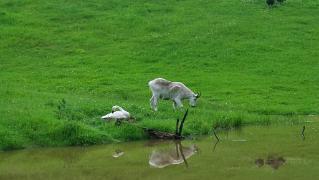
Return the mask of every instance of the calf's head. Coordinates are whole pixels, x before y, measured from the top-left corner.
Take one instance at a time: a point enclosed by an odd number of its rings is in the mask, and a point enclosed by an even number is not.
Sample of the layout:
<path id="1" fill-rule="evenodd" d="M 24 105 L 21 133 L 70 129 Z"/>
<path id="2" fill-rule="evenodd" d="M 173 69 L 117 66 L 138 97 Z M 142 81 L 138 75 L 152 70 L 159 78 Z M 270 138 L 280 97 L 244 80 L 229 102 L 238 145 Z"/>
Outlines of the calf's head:
<path id="1" fill-rule="evenodd" d="M 197 99 L 202 95 L 199 93 L 196 93 L 192 94 L 192 95 L 189 99 L 189 103 L 191 107 L 195 107 L 196 105 Z"/>

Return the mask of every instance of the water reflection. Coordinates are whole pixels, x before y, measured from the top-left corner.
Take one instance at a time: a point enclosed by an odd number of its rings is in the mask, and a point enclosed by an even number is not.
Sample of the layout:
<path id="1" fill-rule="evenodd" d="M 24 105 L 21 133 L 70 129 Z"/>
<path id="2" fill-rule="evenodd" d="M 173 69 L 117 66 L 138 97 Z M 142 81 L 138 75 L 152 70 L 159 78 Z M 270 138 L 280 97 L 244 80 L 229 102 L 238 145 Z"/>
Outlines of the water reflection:
<path id="1" fill-rule="evenodd" d="M 20 151 L 0 152 L 0 179 L 18 180 L 19 179 L 45 180 L 56 179 L 171 179 L 177 180 L 196 179 L 215 179 L 219 180 L 234 179 L 240 180 L 253 179 L 263 180 L 276 179 L 288 179 L 292 180 L 307 179 L 314 179 L 314 174 L 318 174 L 319 160 L 318 152 L 319 140 L 317 142 L 319 122 L 316 126 L 307 128 L 305 132 L 307 137 L 306 142 L 300 139 L 301 126 L 281 126 L 257 127 L 251 126 L 243 129 L 242 134 L 232 131 L 229 132 L 229 138 L 226 139 L 224 132 L 219 132 L 217 136 L 221 137 L 219 143 L 215 137 L 205 137 L 195 140 L 187 140 L 175 143 L 171 141 L 154 140 L 86 147 L 50 148 L 28 149 Z M 245 143 L 231 141 L 235 139 L 247 139 Z M 113 154 L 120 154 L 124 151 L 123 155 L 117 158 L 112 157 Z M 187 169 L 184 167 L 188 161 L 191 168 Z M 167 167 L 161 169 L 149 168 L 152 167 Z M 195 145 L 199 146 L 200 150 L 196 153 L 197 149 Z M 181 164 L 175 166 L 170 164 Z M 195 154 L 197 157 L 190 157 Z M 211 152 L 215 149 L 215 153 Z"/>
<path id="2" fill-rule="evenodd" d="M 144 145 L 147 147 L 154 147 L 159 146 L 164 144 L 168 144 L 166 143 L 169 141 L 165 140 L 152 139 L 147 141 L 146 141 Z"/>
<path id="3" fill-rule="evenodd" d="M 115 150 L 114 154 L 112 156 L 115 158 L 117 158 L 125 154 L 124 153 L 122 150 L 116 149 L 118 150 Z"/>
<path id="4" fill-rule="evenodd" d="M 274 156 L 270 155 L 272 156 L 268 156 L 267 161 L 266 159 L 266 164 L 270 166 L 274 169 L 277 169 L 284 164 L 286 160 L 282 157 L 278 157 Z"/>
<path id="5" fill-rule="evenodd" d="M 261 167 L 265 165 L 266 164 L 270 166 L 271 167 L 276 170 L 286 162 L 286 161 L 282 156 L 270 155 L 268 157 L 264 159 L 260 158 L 259 158 L 255 160 L 255 165 L 256 163 L 257 167 Z"/>
<path id="6" fill-rule="evenodd" d="M 264 164 L 264 159 L 259 158 L 255 160 L 255 165 L 256 163 L 257 167 L 262 167 Z"/>
<path id="7" fill-rule="evenodd" d="M 152 166 L 158 168 L 163 168 L 170 165 L 177 164 L 185 163 L 186 167 L 188 167 L 188 164 L 186 160 L 187 159 L 196 153 L 198 149 L 196 145 L 194 144 L 193 144 L 189 146 L 183 146 L 180 141 L 175 141 L 174 145 L 176 146 L 165 150 L 153 150 L 153 151 L 150 156 L 149 163 Z"/>

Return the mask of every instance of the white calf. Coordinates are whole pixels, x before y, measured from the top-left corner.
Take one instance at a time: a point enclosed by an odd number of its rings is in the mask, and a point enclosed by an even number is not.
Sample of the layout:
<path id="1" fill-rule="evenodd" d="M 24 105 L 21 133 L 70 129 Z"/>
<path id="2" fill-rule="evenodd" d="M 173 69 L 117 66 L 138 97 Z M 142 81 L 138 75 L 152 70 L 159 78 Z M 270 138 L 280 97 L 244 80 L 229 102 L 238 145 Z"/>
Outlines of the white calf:
<path id="1" fill-rule="evenodd" d="M 200 96 L 200 94 L 196 94 L 182 83 L 180 82 L 172 82 L 162 78 L 156 78 L 148 83 L 149 86 L 152 92 L 152 96 L 150 100 L 150 103 L 153 110 L 157 111 L 157 104 L 159 99 L 168 100 L 172 100 L 174 109 L 177 107 L 178 108 L 183 107 L 182 100 L 187 99 L 189 100 L 189 104 L 193 107 L 196 106 L 196 102 L 197 100 Z"/>

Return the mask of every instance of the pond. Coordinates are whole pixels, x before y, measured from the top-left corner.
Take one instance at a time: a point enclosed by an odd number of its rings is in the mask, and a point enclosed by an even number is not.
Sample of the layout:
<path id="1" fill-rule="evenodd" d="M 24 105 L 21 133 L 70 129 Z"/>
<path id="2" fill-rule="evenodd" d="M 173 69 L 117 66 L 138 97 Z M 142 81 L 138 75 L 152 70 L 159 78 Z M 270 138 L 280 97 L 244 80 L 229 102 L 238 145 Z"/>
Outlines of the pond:
<path id="1" fill-rule="evenodd" d="M 214 136 L 202 137 L 195 140 L 185 140 L 181 142 L 167 141 L 143 141 L 86 147 L 50 148 L 27 149 L 0 153 L 0 179 L 69 179 L 150 179 L 154 180 L 159 179 L 185 180 L 190 179 L 214 179 L 218 180 L 229 179 L 238 179 L 242 180 L 253 179 L 273 179 L 314 179 L 319 177 L 319 122 L 306 123 L 305 137 L 301 137 L 302 125 L 288 126 L 273 126 L 263 127 L 251 126 L 236 130 L 217 133 L 220 138 L 219 143 Z"/>

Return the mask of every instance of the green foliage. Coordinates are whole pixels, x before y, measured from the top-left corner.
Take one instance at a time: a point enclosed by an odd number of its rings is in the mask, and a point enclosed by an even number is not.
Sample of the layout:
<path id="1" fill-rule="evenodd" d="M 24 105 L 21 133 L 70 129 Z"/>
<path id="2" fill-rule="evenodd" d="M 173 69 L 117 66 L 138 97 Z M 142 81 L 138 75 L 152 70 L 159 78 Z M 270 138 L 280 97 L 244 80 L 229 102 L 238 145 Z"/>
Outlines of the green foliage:
<path id="1" fill-rule="evenodd" d="M 228 129 L 234 127 L 234 128 L 242 126 L 244 120 L 241 114 L 235 114 L 231 112 L 230 112 L 226 114 L 221 114 L 215 122 L 214 121 L 213 128 L 221 128 Z"/>
<path id="2" fill-rule="evenodd" d="M 26 145 L 25 138 L 21 137 L 22 136 L 5 128 L 0 126 L 0 149 L 3 150 L 7 150 L 20 149 L 24 148 L 25 143 Z"/>
<path id="3" fill-rule="evenodd" d="M 74 146 L 75 145 L 85 145 L 100 144 L 110 142 L 112 142 L 113 139 L 108 135 L 96 129 L 88 127 L 85 125 L 74 122 L 65 122 L 62 127 L 55 130 L 49 133 L 49 136 L 55 141 L 60 142 L 64 140 L 65 144 Z"/>
<path id="4" fill-rule="evenodd" d="M 58 119 L 62 119 L 66 117 L 67 115 L 68 117 L 69 112 L 68 112 L 66 107 L 66 103 L 65 99 L 63 99 L 58 103 L 57 108 L 57 112 L 56 110 L 57 117 Z"/>
<path id="5" fill-rule="evenodd" d="M 0 4 L 0 131 L 0 149 L 11 149 L 35 146 L 83 145 L 142 139 L 146 135 L 136 126 L 144 126 L 165 131 L 174 131 L 176 118 L 182 116 L 183 111 L 173 111 L 171 102 L 159 101 L 159 112 L 151 112 L 149 105 L 150 92 L 146 82 L 154 78 L 160 77 L 183 82 L 195 91 L 201 91 L 202 95 L 196 108 L 191 108 L 183 131 L 184 135 L 200 135 L 210 133 L 213 127 L 229 128 L 249 124 L 296 123 L 306 115 L 319 113 L 319 75 L 318 59 L 319 54 L 318 13 L 316 8 L 319 4 L 317 1 L 287 1 L 283 7 L 265 11 L 265 1 L 167 1 L 136 1 L 133 6 L 129 0 L 113 1 L 94 0 L 90 1 L 34 1 L 16 1 L 2 0 Z M 118 127 L 111 123 L 103 122 L 100 117 L 110 112 L 112 105 L 124 106 L 136 119 L 136 125 L 123 124 Z"/>

